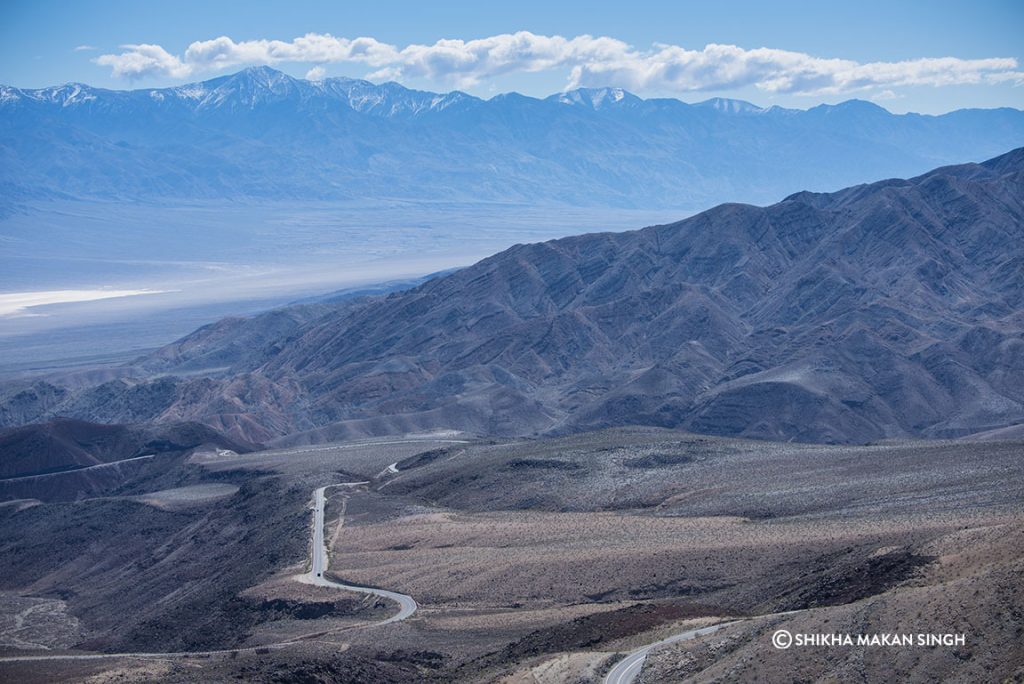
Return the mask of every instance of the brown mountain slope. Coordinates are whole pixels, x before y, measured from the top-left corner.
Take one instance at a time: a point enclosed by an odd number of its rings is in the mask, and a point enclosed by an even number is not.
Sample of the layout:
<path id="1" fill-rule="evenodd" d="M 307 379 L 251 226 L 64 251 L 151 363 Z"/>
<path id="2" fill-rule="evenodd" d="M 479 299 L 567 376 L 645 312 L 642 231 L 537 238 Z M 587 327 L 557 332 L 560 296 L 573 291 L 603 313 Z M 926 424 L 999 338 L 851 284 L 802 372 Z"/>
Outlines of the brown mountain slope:
<path id="1" fill-rule="evenodd" d="M 232 376 L 173 380 L 121 379 L 103 386 L 65 390 L 39 382 L 17 408 L 20 416 L 66 413 L 105 421 L 140 415 L 157 420 L 198 420 L 239 435 L 261 440 L 318 428 L 317 438 L 447 426 L 501 436 L 636 423 L 680 427 L 700 432 L 778 439 L 857 442 L 896 436 L 955 436 L 1020 423 L 1024 415 L 1024 148 L 984 163 L 942 168 L 915 179 L 885 181 L 828 194 L 800 193 L 767 208 L 726 204 L 679 223 L 624 233 L 587 235 L 512 248 L 444 278 L 358 306 L 327 313 L 267 345 Z M 120 391 L 137 399 L 114 402 L 99 399 Z M 2 404 L 9 415 L 13 389 Z"/>
<path id="2" fill-rule="evenodd" d="M 244 452 L 252 450 L 254 445 L 228 438 L 202 424 L 185 423 L 156 426 L 136 425 L 100 425 L 72 419 L 57 419 L 44 424 L 32 425 L 0 431 L 0 479 L 69 471 L 152 454 L 183 451 L 204 445 Z"/>

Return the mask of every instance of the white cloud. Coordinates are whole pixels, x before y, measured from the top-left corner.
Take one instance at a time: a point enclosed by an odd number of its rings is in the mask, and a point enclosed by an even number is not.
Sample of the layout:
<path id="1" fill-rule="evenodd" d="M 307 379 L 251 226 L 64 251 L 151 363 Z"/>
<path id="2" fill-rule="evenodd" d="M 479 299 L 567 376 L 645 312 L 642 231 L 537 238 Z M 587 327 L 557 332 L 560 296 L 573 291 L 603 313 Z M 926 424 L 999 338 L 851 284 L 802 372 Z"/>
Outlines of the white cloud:
<path id="1" fill-rule="evenodd" d="M 326 74 L 326 69 L 321 66 L 315 66 L 307 71 L 305 75 L 305 79 L 313 81 L 318 81 L 323 80 Z"/>
<path id="2" fill-rule="evenodd" d="M 940 86 L 997 82 L 1001 80 L 1024 81 L 1024 73 L 1018 72 L 1016 59 L 1000 58 L 966 60 L 950 57 L 888 62 L 860 63 L 850 60 L 816 57 L 803 53 L 767 48 L 747 50 L 731 45 L 710 44 L 701 50 L 688 50 L 679 46 L 657 45 L 653 51 L 642 53 L 627 49 L 611 59 L 588 61 L 573 67 L 569 86 L 612 84 L 639 90 L 666 90 L 675 91 L 720 90 L 753 86 L 772 93 L 811 94 L 848 92 L 878 87 L 887 88 L 913 85 Z"/>
<path id="3" fill-rule="evenodd" d="M 350 39 L 312 32 L 291 41 L 267 40 L 235 41 L 225 36 L 190 44 L 181 58 L 156 45 L 127 45 L 120 55 L 103 55 L 94 61 L 111 67 L 115 76 L 134 78 L 156 75 L 183 78 L 201 72 L 249 64 L 311 63 L 318 65 L 338 62 L 361 63 L 373 70 L 368 77 L 393 79 L 420 78 L 465 88 L 507 73 L 564 70 L 568 77 L 567 87 L 615 85 L 642 92 L 677 92 L 732 89 L 752 86 L 771 93 L 802 94 L 836 93 L 910 86 L 944 86 L 962 84 L 1024 83 L 1024 76 L 1014 58 L 963 59 L 948 57 L 867 63 L 770 48 L 746 49 L 731 45 L 710 44 L 699 50 L 674 45 L 656 44 L 643 51 L 614 38 L 583 35 L 572 38 L 538 35 L 526 31 L 466 41 L 446 38 L 430 45 L 412 44 L 400 48 L 369 37 Z"/>
<path id="4" fill-rule="evenodd" d="M 78 52 L 87 51 L 94 51 L 98 49 L 94 46 L 85 44 L 75 46 L 74 51 Z"/>
<path id="5" fill-rule="evenodd" d="M 309 33 L 290 42 L 275 40 L 257 40 L 236 42 L 224 35 L 211 40 L 194 42 L 187 47 L 183 62 L 195 69 L 213 69 L 248 64 L 275 64 L 283 62 L 309 62 L 320 63 L 343 62 L 359 62 L 374 66 L 382 66 L 392 62 L 398 53 L 395 48 L 371 38 L 346 39 L 324 34 Z"/>
<path id="6" fill-rule="evenodd" d="M 174 78 L 185 78 L 193 74 L 193 68 L 189 65 L 185 64 L 176 56 L 170 54 L 159 45 L 145 44 L 131 44 L 122 46 L 126 51 L 118 55 L 108 54 L 97 57 L 94 61 L 98 64 L 111 67 L 113 76 L 135 79 L 151 76 L 168 76 Z"/>
<path id="7" fill-rule="evenodd" d="M 430 45 L 410 45 L 397 52 L 396 57 L 385 67 L 369 76 L 379 78 L 421 77 L 434 80 L 451 82 L 464 87 L 472 86 L 484 79 L 512 72 L 536 72 L 575 66 L 584 63 L 598 63 L 611 61 L 630 49 L 627 44 L 613 38 L 584 35 L 569 39 L 559 36 L 543 36 L 524 31 L 468 41 L 456 40 L 442 40 Z"/>

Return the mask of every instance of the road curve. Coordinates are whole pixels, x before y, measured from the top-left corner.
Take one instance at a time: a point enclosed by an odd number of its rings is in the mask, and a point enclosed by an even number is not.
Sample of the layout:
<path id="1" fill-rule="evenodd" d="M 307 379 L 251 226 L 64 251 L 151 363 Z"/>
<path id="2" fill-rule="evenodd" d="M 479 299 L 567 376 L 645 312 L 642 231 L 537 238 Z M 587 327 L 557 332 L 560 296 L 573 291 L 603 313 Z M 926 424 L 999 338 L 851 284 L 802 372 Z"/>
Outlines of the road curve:
<path id="1" fill-rule="evenodd" d="M 735 619 L 720 623 L 696 629 L 688 630 L 647 645 L 631 652 L 611 669 L 604 679 L 604 684 L 631 684 L 639 674 L 648 654 L 653 650 L 662 646 L 683 641 L 691 640 L 701 636 L 712 634 L 730 625 L 757 619 L 784 617 L 805 612 L 807 609 L 794 610 Z"/>
<path id="2" fill-rule="evenodd" d="M 739 620 L 730 621 L 679 633 L 631 652 L 614 666 L 605 677 L 604 684 L 631 684 L 639 674 L 649 652 L 656 648 L 677 642 L 691 640 L 701 636 L 712 634 L 727 626 L 739 622 Z"/>
<path id="3" fill-rule="evenodd" d="M 332 581 L 322 576 L 328 568 L 328 555 L 324 537 L 324 523 L 325 491 L 328 487 L 320 487 L 314 491 L 314 513 L 310 570 L 301 580 L 319 586 L 324 586 L 382 597 L 397 602 L 400 608 L 398 613 L 383 621 L 373 624 L 382 625 L 405 620 L 416 612 L 418 607 L 416 601 L 410 596 L 387 590 L 345 584 Z M 350 486 L 368 483 L 360 482 L 358 483 L 345 483 L 331 486 Z"/>
<path id="4" fill-rule="evenodd" d="M 314 513 L 310 572 L 300 576 L 300 581 L 317 585 L 374 595 L 393 600 L 399 604 L 400 610 L 397 614 L 385 620 L 369 624 L 364 627 L 373 627 L 405 620 L 415 612 L 418 606 L 412 597 L 391 591 L 348 585 L 331 581 L 321 576 L 327 568 L 327 552 L 324 540 L 324 528 L 325 486 L 314 490 Z M 301 637 L 287 641 L 241 648 L 178 652 L 139 652 L 72 654 L 43 654 L 4 656 L 0 657 L 0 662 L 32 661 L 95 660 L 118 658 L 136 658 L 151 659 L 184 658 L 234 654 L 246 652 L 260 652 L 284 647 L 299 641 Z M 332 486 L 353 486 L 369 484 L 369 481 L 341 483 Z"/>

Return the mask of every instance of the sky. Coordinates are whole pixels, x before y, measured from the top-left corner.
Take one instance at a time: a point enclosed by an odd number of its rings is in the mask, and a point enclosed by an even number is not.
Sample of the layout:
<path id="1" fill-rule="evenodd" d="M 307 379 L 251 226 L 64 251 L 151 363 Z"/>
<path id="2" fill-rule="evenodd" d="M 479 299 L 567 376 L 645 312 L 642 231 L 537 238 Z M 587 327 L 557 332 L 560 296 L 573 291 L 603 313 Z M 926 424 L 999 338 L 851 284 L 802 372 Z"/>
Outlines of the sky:
<path id="1" fill-rule="evenodd" d="M 297 77 L 316 79 L 341 76 L 397 81 L 409 87 L 438 91 L 459 89 L 484 98 L 512 90 L 539 97 L 574 87 L 620 87 L 645 97 L 676 97 L 687 102 L 730 96 L 759 104 L 805 108 L 855 98 L 872 100 L 894 112 L 940 113 L 966 107 L 1024 107 L 1024 3 L 1019 0 L 803 2 L 561 2 L 524 0 L 514 3 L 456 2 L 250 2 L 177 0 L 173 2 L 0 0 L 0 83 L 28 89 L 73 82 L 116 89 L 171 86 L 205 79 L 264 63 Z"/>

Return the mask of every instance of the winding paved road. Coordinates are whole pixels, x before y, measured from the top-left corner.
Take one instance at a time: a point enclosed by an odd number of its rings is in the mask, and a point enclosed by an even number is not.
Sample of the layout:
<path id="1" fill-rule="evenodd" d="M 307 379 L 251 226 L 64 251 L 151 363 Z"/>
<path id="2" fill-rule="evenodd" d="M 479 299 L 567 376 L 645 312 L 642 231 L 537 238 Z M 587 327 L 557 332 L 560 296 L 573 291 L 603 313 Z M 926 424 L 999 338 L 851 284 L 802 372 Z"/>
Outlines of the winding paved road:
<path id="1" fill-rule="evenodd" d="M 391 591 L 343 584 L 326 579 L 322 575 L 328 566 L 327 551 L 324 539 L 324 528 L 325 486 L 314 490 L 314 508 L 310 572 L 300 576 L 300 580 L 308 583 L 378 596 L 398 602 L 400 609 L 398 613 L 385 620 L 368 624 L 362 627 L 374 627 L 404 620 L 414 614 L 418 606 L 412 597 Z M 303 636 L 287 641 L 250 647 L 201 651 L 154 653 L 148 652 L 76 654 L 43 654 L 0 657 L 0 662 L 58 660 L 93 660 L 128 657 L 154 659 L 183 658 L 230 654 L 244 652 L 258 652 L 268 649 L 278 649 L 301 640 Z M 359 486 L 370 482 L 349 482 L 329 486 Z"/>
<path id="2" fill-rule="evenodd" d="M 656 648 L 670 644 L 694 639 L 700 636 L 712 634 L 727 626 L 739 622 L 739 620 L 731 621 L 696 629 L 690 630 L 674 635 L 631 652 L 622 660 L 618 662 L 606 676 L 604 680 L 605 684 L 631 684 L 639 674 L 649 652 Z"/>
<path id="3" fill-rule="evenodd" d="M 805 612 L 806 609 L 795 610 L 736 619 L 696 629 L 688 630 L 647 645 L 629 653 L 610 670 L 604 680 L 604 684 L 631 684 L 639 674 L 648 654 L 654 649 L 677 642 L 690 640 L 703 636 L 713 634 L 725 627 L 750 620 L 764 618 L 782 617 Z"/>
<path id="4" fill-rule="evenodd" d="M 328 554 L 324 538 L 324 523 L 325 491 L 328 487 L 322 487 L 314 490 L 314 513 L 310 572 L 303 576 L 303 581 L 320 586 L 325 586 L 382 597 L 397 602 L 400 608 L 397 614 L 374 625 L 382 625 L 405 620 L 416 612 L 418 606 L 414 599 L 410 596 L 386 590 L 345 584 L 332 581 L 323 577 L 323 573 L 328 569 Z M 353 486 L 369 483 L 365 482 L 353 482 L 330 486 Z"/>

